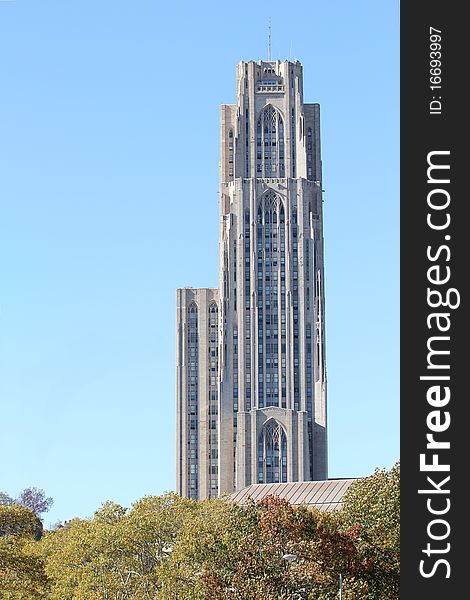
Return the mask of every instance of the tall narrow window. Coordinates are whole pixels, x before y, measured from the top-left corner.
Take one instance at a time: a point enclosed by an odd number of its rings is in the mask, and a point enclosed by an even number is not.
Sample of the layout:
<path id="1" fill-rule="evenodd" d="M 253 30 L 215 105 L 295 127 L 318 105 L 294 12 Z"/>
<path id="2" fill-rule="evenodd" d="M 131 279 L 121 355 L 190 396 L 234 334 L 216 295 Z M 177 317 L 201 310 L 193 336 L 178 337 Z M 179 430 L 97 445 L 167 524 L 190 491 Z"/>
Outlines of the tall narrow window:
<path id="1" fill-rule="evenodd" d="M 299 291 L 298 286 L 299 282 L 298 271 L 298 232 L 297 211 L 295 208 L 292 213 L 292 279 L 291 283 L 292 287 L 293 325 L 293 347 L 294 369 L 294 410 L 300 410 L 300 377 L 299 354 L 300 349 L 299 338 Z"/>
<path id="2" fill-rule="evenodd" d="M 217 383 L 218 369 L 218 308 L 216 302 L 211 302 L 209 307 L 208 316 L 208 378 L 209 384 L 208 411 L 207 420 L 208 418 L 209 444 L 209 471 L 208 476 L 210 483 L 209 497 L 218 496 L 218 467 L 217 454 L 218 448 L 217 439 L 217 435 L 211 437 L 210 433 L 217 433 L 218 411 L 218 387 Z"/>
<path id="3" fill-rule="evenodd" d="M 233 361 L 232 365 L 233 369 L 233 410 L 235 416 L 238 412 L 238 384 L 239 386 L 238 377 L 238 330 L 237 325 L 233 325 Z"/>
<path id="4" fill-rule="evenodd" d="M 198 456 L 197 452 L 198 446 L 198 353 L 198 312 L 196 304 L 193 302 L 188 306 L 187 323 L 187 351 L 188 355 L 187 366 L 187 392 L 188 412 L 190 416 L 188 420 L 188 454 L 189 456 L 187 476 L 189 485 L 189 498 L 198 499 Z"/>
<path id="5" fill-rule="evenodd" d="M 313 440 L 313 381 L 312 373 L 313 371 L 312 358 L 312 328 L 310 322 L 306 327 L 306 392 L 307 408 L 309 449 L 310 459 L 310 476 L 313 480 L 314 475 L 313 470 L 313 448 L 312 444 Z"/>
<path id="6" fill-rule="evenodd" d="M 234 173 L 234 145 L 233 130 L 230 129 L 228 133 L 228 169 L 229 177 L 233 179 Z"/>
<path id="7" fill-rule="evenodd" d="M 244 316 L 245 326 L 245 380 L 244 384 L 245 392 L 245 410 L 250 411 L 252 407 L 252 396 L 251 391 L 252 387 L 251 378 L 251 334 L 250 301 L 250 213 L 246 209 L 244 217 L 244 276 L 245 298 L 245 312 Z"/>
<path id="8" fill-rule="evenodd" d="M 281 344 L 281 407 L 286 408 L 286 330 L 286 291 L 285 250 L 285 216 L 284 207 L 281 205 L 280 216 L 280 322 Z"/>
<path id="9" fill-rule="evenodd" d="M 292 177 L 295 178 L 296 176 L 296 133 L 295 118 L 294 107 L 291 110 L 291 144 L 292 152 L 291 150 L 292 157 L 291 155 L 292 169 Z"/>
<path id="10" fill-rule="evenodd" d="M 265 107 L 258 120 L 257 127 L 257 176 L 266 178 L 285 177 L 284 146 L 284 124 L 280 112 L 270 105 Z"/>
<path id="11" fill-rule="evenodd" d="M 258 205 L 256 234 L 257 262 L 256 278 L 257 292 L 257 329 L 258 333 L 257 346 L 258 376 L 258 407 L 285 406 L 285 257 L 285 225 L 284 208 L 280 196 L 270 191 L 263 196 Z M 281 335 L 281 344 L 279 344 L 279 335 Z"/>
<path id="12" fill-rule="evenodd" d="M 316 333 L 316 370 L 316 381 L 319 381 L 324 376 L 325 366 L 324 364 L 325 358 L 324 337 L 323 332 L 323 309 L 321 283 L 321 274 L 320 270 L 316 270 L 316 302 L 317 310 Z"/>
<path id="13" fill-rule="evenodd" d="M 309 127 L 307 130 L 307 178 L 311 180 L 314 179 L 313 158 L 313 142 L 312 129 Z"/>
<path id="14" fill-rule="evenodd" d="M 287 482 L 287 440 L 286 435 L 281 425 L 273 419 L 270 419 L 264 427 L 258 441 L 258 483 L 278 483 Z"/>
<path id="15" fill-rule="evenodd" d="M 249 156 L 250 139 L 249 120 L 249 109 L 247 108 L 245 112 L 245 177 L 249 177 L 250 173 L 249 168 L 250 163 Z"/>

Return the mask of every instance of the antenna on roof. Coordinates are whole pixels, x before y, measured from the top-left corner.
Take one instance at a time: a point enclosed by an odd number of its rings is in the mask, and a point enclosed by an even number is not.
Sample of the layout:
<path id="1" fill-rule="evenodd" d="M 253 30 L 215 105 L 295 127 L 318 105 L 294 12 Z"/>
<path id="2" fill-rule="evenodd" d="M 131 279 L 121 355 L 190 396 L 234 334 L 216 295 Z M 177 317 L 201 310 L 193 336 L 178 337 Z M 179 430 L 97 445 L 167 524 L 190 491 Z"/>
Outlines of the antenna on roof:
<path id="1" fill-rule="evenodd" d="M 272 61 L 271 60 L 271 17 L 269 17 L 268 36 L 268 62 Z"/>

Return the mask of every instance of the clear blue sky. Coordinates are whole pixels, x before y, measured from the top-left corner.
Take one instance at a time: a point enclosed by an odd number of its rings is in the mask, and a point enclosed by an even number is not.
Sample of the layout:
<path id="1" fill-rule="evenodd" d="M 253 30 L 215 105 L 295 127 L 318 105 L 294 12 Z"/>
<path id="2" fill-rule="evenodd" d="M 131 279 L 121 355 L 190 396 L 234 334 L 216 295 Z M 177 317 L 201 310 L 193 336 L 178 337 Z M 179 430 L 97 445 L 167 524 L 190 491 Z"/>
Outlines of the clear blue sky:
<path id="1" fill-rule="evenodd" d="M 107 498 L 126 505 L 146 494 L 158 494 L 175 487 L 175 288 L 217 286 L 219 104 L 235 102 L 235 64 L 240 60 L 266 58 L 267 22 L 272 17 L 272 58 L 297 58 L 304 64 L 304 100 L 321 103 L 325 202 L 325 222 L 330 476 L 359 476 L 393 464 L 399 454 L 398 333 L 399 303 L 398 2 L 369 0 L 269 2 L 157 2 L 148 0 L 0 1 L 0 489 L 15 495 L 29 484 L 44 488 L 56 501 L 45 522 L 88 516 Z"/>

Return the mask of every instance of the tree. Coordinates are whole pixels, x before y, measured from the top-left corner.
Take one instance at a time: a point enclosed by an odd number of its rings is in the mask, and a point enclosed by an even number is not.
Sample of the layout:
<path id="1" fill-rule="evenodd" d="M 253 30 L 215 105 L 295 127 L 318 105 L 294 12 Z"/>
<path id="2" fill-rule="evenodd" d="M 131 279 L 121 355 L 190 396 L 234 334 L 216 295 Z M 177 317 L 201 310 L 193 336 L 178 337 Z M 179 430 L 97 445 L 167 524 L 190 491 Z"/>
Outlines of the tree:
<path id="1" fill-rule="evenodd" d="M 30 487 L 23 490 L 20 494 L 17 500 L 17 503 L 33 511 L 36 515 L 40 516 L 43 513 L 49 510 L 53 503 L 52 497 L 46 498 L 44 490 L 34 487 Z"/>
<path id="2" fill-rule="evenodd" d="M 247 600 L 258 598 L 265 600 L 278 600 L 282 598 L 311 599 L 337 599 L 339 573 L 343 574 L 348 592 L 343 599 L 366 597 L 367 583 L 360 578 L 369 569 L 369 561 L 359 559 L 356 545 L 357 527 L 342 531 L 340 518 L 334 514 L 320 512 L 314 509 L 292 506 L 285 500 L 270 495 L 257 504 L 252 503 L 245 507 L 221 500 L 210 500 L 196 503 L 191 519 L 183 524 L 166 567 L 165 597 L 172 600 L 204 600 L 208 598 Z M 288 553 L 295 554 L 298 559 L 290 566 L 283 557 Z"/>
<path id="3" fill-rule="evenodd" d="M 34 600 L 47 597 L 47 579 L 44 572 L 44 564 L 41 556 L 35 553 L 35 547 L 42 534 L 42 524 L 39 518 L 30 510 L 16 504 L 0 506 L 0 599 L 14 598 L 18 600 Z"/>
<path id="4" fill-rule="evenodd" d="M 13 504 L 14 502 L 13 498 L 10 497 L 6 492 L 0 491 L 0 506 L 2 505 L 9 506 Z"/>
<path id="5" fill-rule="evenodd" d="M 186 519 L 186 508 L 193 502 L 182 499 L 172 493 L 157 497 L 145 497 L 134 504 L 130 510 L 111 502 L 104 503 L 91 520 L 73 519 L 60 530 L 49 532 L 41 543 L 46 572 L 51 581 L 50 599 L 76 598 L 97 599 L 102 598 L 148 600 L 158 598 L 167 598 L 162 591 L 162 573 L 181 523 Z"/>
<path id="6" fill-rule="evenodd" d="M 343 579 L 343 600 L 394 600 L 398 599 L 399 549 L 399 468 L 397 464 L 391 471 L 381 471 L 352 485 L 345 498 L 343 511 L 323 512 L 304 506 L 292 506 L 285 500 L 272 496 L 242 506 L 222 498 L 200 501 L 184 499 L 174 494 L 143 497 L 128 509 L 112 502 L 105 502 L 90 519 L 74 519 L 42 536 L 42 523 L 37 515 L 19 504 L 0 506 L 0 581 L 7 581 L 7 595 L 0 593 L 0 598 L 36 599 L 46 597 L 52 600 L 71 598 L 85 600 L 207 600 L 213 598 L 220 600 L 288 600 L 337 600 L 340 573 Z M 293 561 L 284 559 L 289 553 Z"/>
<path id="7" fill-rule="evenodd" d="M 170 600 L 204 600 L 209 597 L 225 598 L 224 591 L 230 587 L 232 576 L 235 570 L 238 557 L 237 550 L 242 538 L 252 530 L 250 516 L 240 507 L 219 499 L 191 501 L 182 513 L 177 525 L 171 544 L 166 548 L 168 557 L 160 566 L 159 574 L 163 584 L 164 598 Z"/>
<path id="8" fill-rule="evenodd" d="M 0 537 L 3 538 L 14 535 L 26 538 L 34 539 L 37 541 L 41 538 L 43 531 L 43 526 L 36 514 L 32 511 L 26 508 L 16 504 L 10 505 L 0 505 Z"/>
<path id="9" fill-rule="evenodd" d="M 342 516 L 346 526 L 356 525 L 359 529 L 358 544 L 360 555 L 364 560 L 369 560 L 373 563 L 373 567 L 366 577 L 370 590 L 369 600 L 394 600 L 399 598 L 400 548 L 400 466 L 397 462 L 390 470 L 376 470 L 372 476 L 359 480 L 350 487 L 345 495 Z"/>

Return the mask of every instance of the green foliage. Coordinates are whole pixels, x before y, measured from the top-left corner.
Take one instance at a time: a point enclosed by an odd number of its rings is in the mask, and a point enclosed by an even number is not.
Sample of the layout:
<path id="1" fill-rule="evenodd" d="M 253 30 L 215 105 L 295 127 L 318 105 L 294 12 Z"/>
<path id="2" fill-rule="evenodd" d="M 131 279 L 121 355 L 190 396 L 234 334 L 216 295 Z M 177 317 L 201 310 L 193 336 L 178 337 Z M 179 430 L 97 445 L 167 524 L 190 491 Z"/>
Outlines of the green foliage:
<path id="1" fill-rule="evenodd" d="M 128 509 L 112 502 L 105 502 L 90 519 L 75 519 L 43 535 L 41 521 L 34 513 L 17 504 L 0 506 L 0 599 L 59 600 L 269 600 L 338 600 L 339 574 L 343 576 L 343 600 L 394 600 L 398 599 L 399 551 L 399 465 L 390 471 L 378 471 L 350 487 L 341 512 L 322 512 L 303 506 L 291 506 L 287 501 L 271 496 L 241 507 L 227 499 L 215 499 L 196 502 L 171 494 L 144 497 Z"/>
<path id="2" fill-rule="evenodd" d="M 171 494 L 159 497 L 145 497 L 134 504 L 130 510 L 110 502 L 105 503 L 95 514 L 92 520 L 73 520 L 63 528 L 48 534 L 43 543 L 43 550 L 46 557 L 46 572 L 52 583 L 50 599 L 92 599 L 96 598 L 123 599 L 157 599 L 162 588 L 162 572 L 181 522 L 185 521 L 185 512 L 190 502 Z"/>
<path id="3" fill-rule="evenodd" d="M 0 538 L 11 536 L 18 538 L 34 539 L 38 540 L 42 537 L 43 527 L 41 522 L 34 512 L 24 507 L 17 504 L 0 505 Z"/>
<path id="4" fill-rule="evenodd" d="M 352 485 L 345 496 L 342 517 L 346 525 L 358 524 L 360 528 L 358 540 L 358 547 L 361 557 L 369 560 L 373 563 L 373 567 L 367 579 L 370 588 L 369 599 L 374 600 L 391 600 L 399 597 L 400 549 L 400 466 L 397 462 L 390 471 L 384 470 L 378 470 L 370 477 L 362 479 Z"/>
<path id="5" fill-rule="evenodd" d="M 0 599 L 33 600 L 47 597 L 48 582 L 44 570 L 44 563 L 42 557 L 35 554 L 34 549 L 42 534 L 42 524 L 38 517 L 30 510 L 16 504 L 0 505 Z"/>
<path id="6" fill-rule="evenodd" d="M 274 497 L 267 497 L 262 502 L 242 507 L 222 500 L 213 500 L 197 503 L 194 508 L 192 519 L 185 522 L 177 538 L 169 561 L 165 583 L 166 597 L 171 600 L 219 598 L 224 599 L 252 600 L 258 598 L 277 600 L 281 598 L 312 599 L 337 599 L 339 573 L 343 574 L 350 594 L 367 594 L 367 583 L 359 579 L 371 567 L 368 560 L 360 561 L 356 547 L 357 527 L 342 531 L 339 515 L 301 507 L 293 507 L 287 501 Z M 297 555 L 297 560 L 289 565 L 283 557 L 288 553 Z"/>

